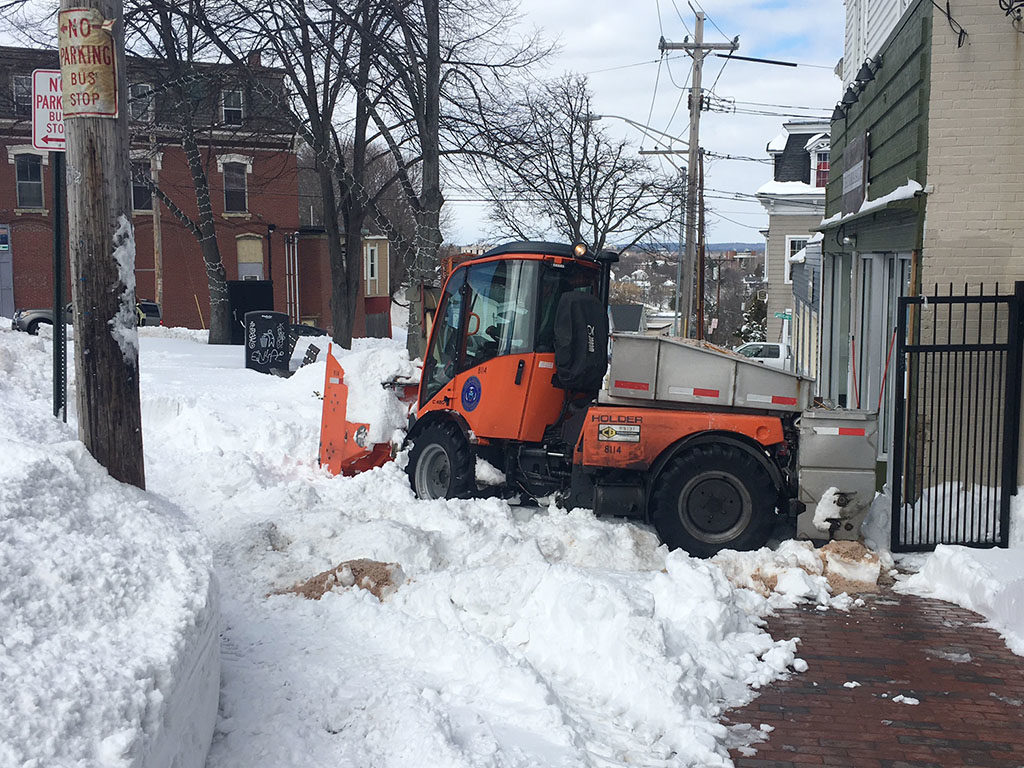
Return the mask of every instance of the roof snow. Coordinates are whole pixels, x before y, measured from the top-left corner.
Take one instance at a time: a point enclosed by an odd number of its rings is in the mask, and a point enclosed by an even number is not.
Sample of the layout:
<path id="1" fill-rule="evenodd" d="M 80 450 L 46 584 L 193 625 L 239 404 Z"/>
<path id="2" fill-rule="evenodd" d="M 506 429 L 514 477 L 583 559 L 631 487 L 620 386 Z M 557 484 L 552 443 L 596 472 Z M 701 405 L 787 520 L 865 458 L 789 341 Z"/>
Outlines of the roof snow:
<path id="1" fill-rule="evenodd" d="M 829 134 L 826 132 L 822 132 L 816 134 L 809 139 L 804 146 L 804 149 L 809 151 L 811 147 L 824 138 L 828 138 Z"/>
<path id="2" fill-rule="evenodd" d="M 781 153 L 785 149 L 788 139 L 789 134 L 786 132 L 782 132 L 772 139 L 767 145 L 766 150 L 769 153 Z"/>
<path id="3" fill-rule="evenodd" d="M 824 197 L 825 191 L 825 187 L 816 187 L 804 182 L 794 181 L 769 181 L 762 185 L 756 192 L 757 195 L 786 196 L 796 196 L 811 195 Z"/>
<path id="4" fill-rule="evenodd" d="M 826 228 L 850 218 L 873 211 L 885 208 L 888 204 L 902 200 L 912 199 L 916 195 L 923 190 L 922 185 L 916 181 L 908 178 L 907 183 L 898 187 L 888 194 L 874 200 L 865 200 L 855 213 L 845 214 L 839 213 L 827 218 L 823 218 L 819 225 L 820 229 Z"/>

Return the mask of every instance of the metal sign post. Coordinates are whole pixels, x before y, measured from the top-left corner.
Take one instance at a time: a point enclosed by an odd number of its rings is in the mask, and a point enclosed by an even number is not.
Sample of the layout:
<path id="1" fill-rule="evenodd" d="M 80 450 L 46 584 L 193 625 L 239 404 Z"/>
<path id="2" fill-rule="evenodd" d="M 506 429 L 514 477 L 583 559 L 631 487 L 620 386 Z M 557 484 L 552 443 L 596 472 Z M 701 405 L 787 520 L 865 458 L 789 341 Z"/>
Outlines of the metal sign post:
<path id="1" fill-rule="evenodd" d="M 53 415 L 67 422 L 67 374 L 65 289 L 65 250 L 66 211 L 65 198 L 65 139 L 62 104 L 61 74 L 59 70 L 34 70 L 33 75 L 32 112 L 32 135 L 34 148 L 48 151 L 53 175 L 53 320 Z"/>

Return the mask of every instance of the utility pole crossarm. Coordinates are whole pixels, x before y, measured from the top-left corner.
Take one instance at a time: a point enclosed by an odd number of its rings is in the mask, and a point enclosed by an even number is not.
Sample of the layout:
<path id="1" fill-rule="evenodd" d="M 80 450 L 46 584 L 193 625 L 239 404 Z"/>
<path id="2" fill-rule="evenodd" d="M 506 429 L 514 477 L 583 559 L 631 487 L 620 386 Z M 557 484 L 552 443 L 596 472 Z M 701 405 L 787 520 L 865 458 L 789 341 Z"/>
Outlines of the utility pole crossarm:
<path id="1" fill-rule="evenodd" d="M 675 43 L 666 40 L 663 36 L 659 42 L 659 50 L 662 52 L 674 50 L 696 51 L 707 52 L 714 50 L 719 50 L 734 51 L 739 49 L 739 37 L 728 43 L 706 43 L 702 41 Z"/>

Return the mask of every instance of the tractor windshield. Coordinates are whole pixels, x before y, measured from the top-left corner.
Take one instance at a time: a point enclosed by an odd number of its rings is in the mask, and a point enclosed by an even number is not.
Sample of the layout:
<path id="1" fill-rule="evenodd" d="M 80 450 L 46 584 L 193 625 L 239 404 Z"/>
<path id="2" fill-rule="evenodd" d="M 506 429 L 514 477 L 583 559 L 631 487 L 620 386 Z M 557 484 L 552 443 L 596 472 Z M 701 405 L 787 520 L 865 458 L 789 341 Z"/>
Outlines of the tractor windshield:
<path id="1" fill-rule="evenodd" d="M 455 271 L 445 288 L 424 366 L 423 403 L 429 402 L 458 373 L 480 365 L 496 357 L 537 352 L 553 352 L 555 315 L 559 299 L 565 292 L 576 291 L 597 295 L 600 276 L 598 268 L 571 262 L 560 266 L 536 259 L 497 259 L 461 267 Z"/>

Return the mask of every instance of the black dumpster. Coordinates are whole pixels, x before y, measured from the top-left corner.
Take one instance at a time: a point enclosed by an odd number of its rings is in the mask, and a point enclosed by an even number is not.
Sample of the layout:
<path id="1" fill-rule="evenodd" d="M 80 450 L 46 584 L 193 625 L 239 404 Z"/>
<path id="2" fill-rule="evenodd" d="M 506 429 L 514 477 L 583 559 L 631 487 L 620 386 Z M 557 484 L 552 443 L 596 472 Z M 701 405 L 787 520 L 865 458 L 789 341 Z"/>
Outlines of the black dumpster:
<path id="1" fill-rule="evenodd" d="M 291 353 L 291 345 L 289 336 L 290 326 L 288 315 L 284 313 L 268 311 L 255 311 L 244 314 L 245 338 L 245 367 L 265 373 L 271 373 L 278 369 L 287 372 Z"/>

